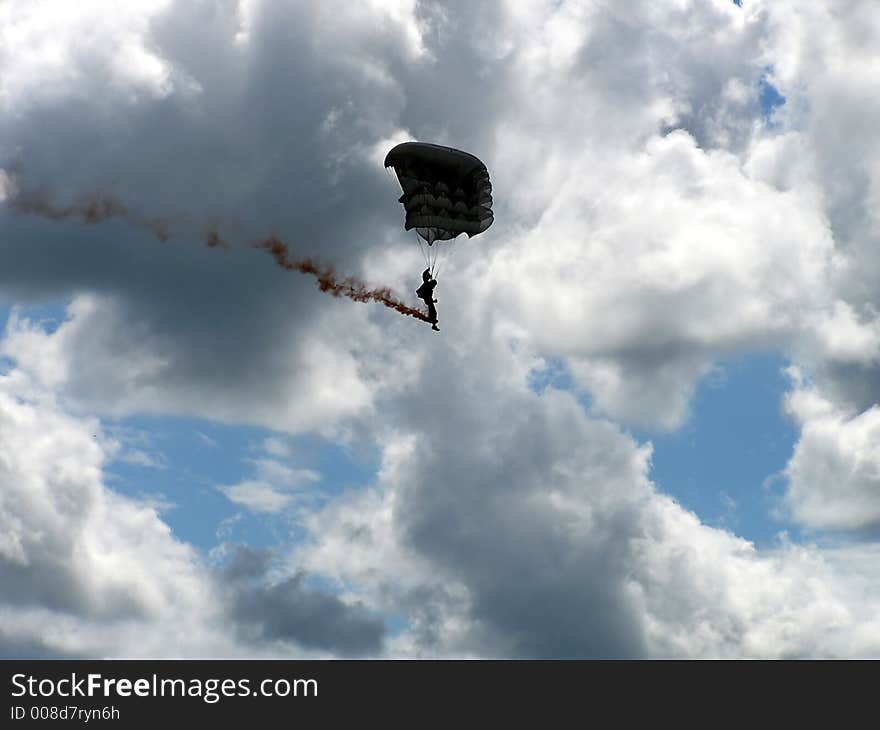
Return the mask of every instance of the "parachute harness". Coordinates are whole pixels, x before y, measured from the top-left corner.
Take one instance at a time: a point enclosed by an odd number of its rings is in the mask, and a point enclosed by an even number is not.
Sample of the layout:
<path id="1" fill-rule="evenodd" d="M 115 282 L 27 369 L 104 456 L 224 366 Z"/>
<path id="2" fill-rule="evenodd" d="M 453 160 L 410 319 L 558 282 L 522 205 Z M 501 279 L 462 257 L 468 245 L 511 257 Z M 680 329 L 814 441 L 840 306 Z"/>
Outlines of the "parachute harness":
<path id="1" fill-rule="evenodd" d="M 415 236 L 417 244 L 427 267 L 433 272 L 433 264 L 431 258 L 430 252 L 423 244 L 418 232 L 414 231 Z"/>

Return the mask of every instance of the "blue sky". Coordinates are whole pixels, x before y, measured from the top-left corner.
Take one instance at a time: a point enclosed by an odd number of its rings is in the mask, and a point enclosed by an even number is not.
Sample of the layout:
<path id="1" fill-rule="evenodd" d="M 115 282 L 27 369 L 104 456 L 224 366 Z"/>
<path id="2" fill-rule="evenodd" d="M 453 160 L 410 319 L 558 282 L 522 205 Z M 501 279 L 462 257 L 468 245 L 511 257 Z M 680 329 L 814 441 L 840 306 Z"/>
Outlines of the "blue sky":
<path id="1" fill-rule="evenodd" d="M 797 439 L 797 430 L 782 410 L 782 398 L 791 386 L 783 371 L 787 362 L 775 357 L 755 357 L 719 363 L 716 371 L 700 383 L 692 403 L 692 416 L 684 427 L 670 434 L 635 433 L 651 440 L 655 447 L 652 474 L 659 488 L 673 495 L 683 506 L 696 512 L 705 522 L 723 527 L 762 546 L 772 545 L 780 531 L 797 532 L 797 526 L 777 516 L 785 480 L 783 472 Z"/>

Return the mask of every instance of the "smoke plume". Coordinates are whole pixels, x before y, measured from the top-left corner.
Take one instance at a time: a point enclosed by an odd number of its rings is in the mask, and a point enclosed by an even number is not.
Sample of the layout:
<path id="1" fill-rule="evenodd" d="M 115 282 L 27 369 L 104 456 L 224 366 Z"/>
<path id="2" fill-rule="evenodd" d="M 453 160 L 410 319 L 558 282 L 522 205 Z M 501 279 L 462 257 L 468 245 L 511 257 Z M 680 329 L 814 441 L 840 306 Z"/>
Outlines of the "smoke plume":
<path id="1" fill-rule="evenodd" d="M 400 313 L 427 322 L 432 322 L 425 313 L 407 305 L 396 297 L 388 287 L 368 288 L 366 284 L 351 276 L 338 280 L 332 266 L 320 266 L 308 258 L 299 260 L 291 259 L 286 244 L 274 235 L 265 240 L 254 243 L 254 247 L 269 251 L 279 266 L 287 270 L 293 270 L 316 277 L 320 290 L 331 293 L 334 297 L 344 296 L 358 302 L 378 302 Z"/>
<path id="2" fill-rule="evenodd" d="M 135 228 L 152 233 L 162 242 L 166 242 L 170 236 L 170 221 L 166 218 L 157 217 L 151 218 L 140 216 L 132 212 L 121 202 L 111 197 L 103 195 L 96 195 L 65 206 L 59 206 L 52 204 L 46 195 L 37 191 L 23 191 L 14 196 L 9 203 L 13 210 L 19 213 L 39 216 L 55 221 L 74 221 L 89 224 L 98 224 L 112 218 L 120 218 Z"/>
<path id="3" fill-rule="evenodd" d="M 40 216 L 55 221 L 74 221 L 89 224 L 98 224 L 112 218 L 122 219 L 134 228 L 150 232 L 164 243 L 171 237 L 172 219 L 165 217 L 144 217 L 133 212 L 123 203 L 107 195 L 96 195 L 65 206 L 54 205 L 45 194 L 37 191 L 17 192 L 7 203 L 14 210 L 21 214 Z M 427 322 L 431 322 L 427 314 L 404 303 L 387 287 L 371 288 L 357 278 L 349 276 L 339 280 L 332 266 L 316 264 L 311 258 L 299 259 L 292 258 L 287 245 L 275 235 L 251 245 L 256 248 L 268 251 L 281 268 L 315 276 L 319 289 L 336 297 L 344 296 L 357 302 L 377 302 L 402 314 Z M 217 225 L 209 227 L 203 242 L 208 248 L 227 247 L 227 241 L 222 236 Z"/>

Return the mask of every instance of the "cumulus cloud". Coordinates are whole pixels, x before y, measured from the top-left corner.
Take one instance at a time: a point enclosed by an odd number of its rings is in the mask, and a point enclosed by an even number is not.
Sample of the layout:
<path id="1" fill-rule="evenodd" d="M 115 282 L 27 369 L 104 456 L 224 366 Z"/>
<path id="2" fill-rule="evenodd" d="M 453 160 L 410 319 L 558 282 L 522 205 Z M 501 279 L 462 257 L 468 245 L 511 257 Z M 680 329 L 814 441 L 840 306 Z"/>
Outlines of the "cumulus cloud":
<path id="1" fill-rule="evenodd" d="M 873 131 L 880 120 L 880 106 L 868 90 L 876 83 L 877 70 L 871 59 L 880 39 L 880 30 L 867 2 L 852 2 L 839 6 L 826 2 L 802 8 L 788 3 L 767 5 L 767 17 L 771 24 L 774 55 L 773 82 L 787 99 L 779 117 L 790 131 L 790 141 L 768 168 L 785 178 L 797 178 L 816 189 L 816 206 L 826 216 L 839 253 L 831 280 L 837 294 L 850 310 L 843 318 L 831 317 L 838 337 L 847 339 L 847 346 L 817 355 L 812 349 L 800 356 L 824 391 L 844 408 L 866 409 L 877 400 L 878 386 L 876 345 L 855 347 L 851 321 L 876 329 L 878 305 L 876 281 L 880 261 L 875 250 L 878 230 L 877 194 L 880 172 L 877 135 Z"/>
<path id="2" fill-rule="evenodd" d="M 786 397 L 787 411 L 800 426 L 800 437 L 786 470 L 789 482 L 786 496 L 789 507 L 797 520 L 813 528 L 826 528 L 840 530 L 865 530 L 877 527 L 880 522 L 880 450 L 877 445 L 880 434 L 880 411 L 876 405 L 862 412 L 844 410 L 819 392 L 814 385 L 807 383 L 801 373 L 795 370 L 792 374 L 796 388 Z"/>
<path id="3" fill-rule="evenodd" d="M 0 652 L 4 657 L 163 656 L 266 656 L 326 654 L 351 655 L 381 652 L 385 629 L 382 620 L 362 607 L 307 584 L 308 577 L 301 569 L 289 574 L 269 570 L 269 555 L 244 548 L 226 548 L 227 559 L 212 568 L 193 548 L 171 533 L 149 500 L 135 500 L 115 493 L 104 484 L 104 470 L 115 449 L 94 419 L 67 415 L 50 392 L 29 381 L 23 372 L 14 369 L 0 378 L 0 577 L 6 589 L 0 602 Z M 260 464 L 260 472 L 291 480 L 315 478 L 311 472 L 295 473 L 278 465 Z"/>
<path id="4" fill-rule="evenodd" d="M 315 337 L 302 337 L 302 329 L 292 328 L 272 311 L 278 302 L 265 301 L 266 310 L 258 315 L 248 309 L 226 321 L 227 330 L 190 331 L 194 320 L 175 332 L 151 320 L 137 305 L 122 298 L 83 294 L 74 298 L 66 310 L 66 319 L 50 333 L 42 325 L 16 313 L 9 320 L 3 352 L 47 387 L 62 389 L 71 402 L 112 415 L 126 415 L 134 412 L 196 414 L 232 423 L 248 420 L 291 432 L 328 429 L 371 408 L 374 396 L 368 382 L 378 390 L 382 388 L 383 358 L 379 353 L 372 362 L 360 363 L 355 356 L 364 341 L 375 340 L 377 333 L 365 322 L 348 352 L 335 345 L 343 321 L 333 317 L 326 326 L 316 325 Z M 229 332 L 237 329 L 233 318 L 271 315 L 271 329 L 251 333 L 260 343 L 250 340 L 246 324 L 235 338 L 239 347 L 252 346 L 258 349 L 271 338 L 274 363 L 254 364 L 246 349 L 236 349 L 234 357 L 225 359 L 222 350 L 234 344 L 225 340 Z M 172 308 L 181 302 L 159 304 L 168 307 L 163 316 L 174 319 Z M 403 371 L 394 378 L 406 377 Z"/>
<path id="5" fill-rule="evenodd" d="M 278 460 L 270 458 L 255 460 L 255 474 L 253 479 L 246 479 L 236 484 L 221 485 L 217 487 L 227 498 L 256 512 L 273 513 L 279 512 L 297 502 L 311 501 L 313 496 L 310 492 L 316 483 L 321 480 L 321 475 L 310 469 L 294 468 Z M 272 440 L 267 445 L 270 450 L 276 447 L 276 441 Z"/>
<path id="6" fill-rule="evenodd" d="M 637 65 L 626 83 L 595 90 L 607 67 L 575 63 L 600 52 L 605 36 L 584 34 L 583 45 L 562 70 L 540 88 L 538 111 L 521 115 L 504 126 L 508 141 L 528 150 L 527 139 L 542 139 L 541 149 L 518 170 L 523 181 L 532 179 L 531 165 L 553 179 L 538 177 L 547 196 L 533 221 L 496 253 L 488 274 L 503 317 L 509 317 L 545 350 L 571 358 L 572 370 L 606 412 L 616 417 L 668 426 L 681 424 L 695 383 L 709 370 L 712 361 L 733 351 L 775 349 L 790 352 L 798 345 L 817 352 L 847 350 L 862 357 L 876 351 L 876 329 L 853 312 L 834 285 L 834 276 L 844 265 L 810 176 L 790 174 L 787 187 L 768 183 L 783 174 L 768 160 L 778 134 L 759 123 L 758 92 L 766 64 L 773 62 L 764 44 L 772 29 L 765 10 L 745 21 L 737 7 L 687 4 L 683 13 L 713 39 L 712 61 L 696 60 L 700 44 L 680 22 L 680 13 L 669 4 L 650 11 L 664 16 L 651 25 L 632 22 L 632 34 L 652 51 L 634 51 L 632 64 L 647 63 L 653 53 L 663 56 L 667 77 L 656 79 L 657 71 Z M 739 145 L 711 133 L 715 111 L 727 100 L 748 100 L 722 113 L 744 123 Z M 603 9 L 588 21 L 629 29 L 628 22 Z M 608 121 L 600 110 L 628 111 L 639 93 L 639 108 Z M 608 67 L 627 66 L 613 54 L 629 52 L 626 46 L 605 52 L 615 60 Z M 837 325 L 846 324 L 852 334 L 841 344 Z M 560 120 L 549 134 L 537 132 L 550 127 L 550 117 Z M 524 190 L 534 199 L 534 186 L 511 186 Z M 511 156 L 501 158 L 501 173 Z"/>
<path id="7" fill-rule="evenodd" d="M 408 628 L 389 640 L 389 652 L 413 656 L 572 657 L 742 657 L 873 656 L 880 648 L 880 634 L 873 619 L 879 597 L 869 589 L 877 572 L 865 561 L 854 571 L 843 553 L 784 541 L 764 551 L 725 530 L 710 527 L 655 488 L 649 479 L 651 448 L 639 445 L 609 422 L 587 417 L 571 395 L 548 388 L 543 395 L 493 386 L 490 377 L 471 376 L 461 385 L 451 376 L 435 386 L 457 403 L 473 404 L 388 436 L 378 481 L 373 489 L 347 493 L 306 520 L 312 539 L 293 554 L 292 561 L 335 580 L 376 610 L 403 613 Z M 465 392 L 480 393 L 479 399 L 462 397 Z M 441 436 L 441 424 L 453 427 Z"/>
<path id="8" fill-rule="evenodd" d="M 3 635 L 15 644 L 42 645 L 47 652 L 72 655 L 167 654 L 218 650 L 225 642 L 215 640 L 210 627 L 218 620 L 211 584 L 206 580 L 194 550 L 174 538 L 152 508 L 110 492 L 101 482 L 105 453 L 95 434 L 100 428 L 93 420 L 67 416 L 46 393 L 28 384 L 21 371 L 12 371 L 0 379 L 0 446 L 2 467 L 0 501 L 0 570 L 5 588 L 0 612 Z"/>
<path id="9" fill-rule="evenodd" d="M 5 3 L 0 17 L 0 295 L 23 306 L 11 317 L 1 353 L 14 363 L 1 404 L 0 446 L 9 456 L 3 494 L 3 570 L 22 598 L 3 605 L 0 626 L 8 651 L 63 654 L 301 652 L 492 656 L 780 656 L 877 654 L 879 633 L 870 554 L 791 545 L 763 552 L 726 531 L 710 528 L 655 489 L 650 478 L 651 447 L 625 434 L 631 422 L 673 429 L 685 422 L 694 388 L 720 357 L 767 350 L 793 359 L 813 377 L 816 390 L 796 385 L 787 405 L 803 431 L 787 472 L 793 518 L 813 527 L 864 528 L 876 525 L 873 437 L 878 385 L 877 123 L 872 55 L 878 36 L 870 3 L 636 2 L 627 5 L 529 2 L 140 2 L 106 9 L 102 3 Z M 379 444 L 384 463 L 372 487 L 308 505 L 298 514 L 311 536 L 279 574 L 267 569 L 266 556 L 240 547 L 223 590 L 147 505 L 123 499 L 101 486 L 102 449 L 89 414 L 119 418 L 142 413 L 183 415 Z M 271 233 L 345 271 L 408 293 L 420 268 L 417 250 L 398 230 L 401 212 L 379 162 L 385 148 L 408 137 L 450 144 L 479 153 L 491 170 L 497 221 L 485 235 L 459 246 L 440 283 L 440 337 L 381 308 L 330 299 L 247 244 Z M 7 201 L 24 190 L 62 205 L 109 192 L 137 216 L 167 216 L 176 223 L 167 244 L 116 219 L 95 227 L 19 214 Z M 291 474 L 281 434 L 246 480 L 222 486 L 227 497 L 265 514 L 285 509 L 309 476 Z M 559 358 L 592 405 L 590 416 L 572 393 L 527 390 L 528 376 L 549 357 Z M 67 319 L 51 332 L 27 315 L 29 302 L 65 302 Z M 786 99 L 767 122 L 760 95 L 769 83 Z M 391 636 L 377 616 L 404 614 L 407 628 Z M 339 595 L 311 586 L 313 575 L 338 580 Z M 227 250 L 202 246 L 209 230 L 222 230 Z"/>
<path id="10" fill-rule="evenodd" d="M 290 642 L 307 650 L 320 650 L 341 656 L 355 656 L 369 653 L 375 655 L 381 651 L 385 630 L 383 620 L 358 603 L 348 604 L 329 591 L 306 587 L 306 575 L 300 571 L 289 577 L 273 580 L 269 575 L 272 556 L 266 551 L 258 551 L 239 545 L 224 546 L 225 564 L 221 573 L 230 595 L 232 610 L 242 634 L 250 643 L 259 642 L 268 644 Z"/>

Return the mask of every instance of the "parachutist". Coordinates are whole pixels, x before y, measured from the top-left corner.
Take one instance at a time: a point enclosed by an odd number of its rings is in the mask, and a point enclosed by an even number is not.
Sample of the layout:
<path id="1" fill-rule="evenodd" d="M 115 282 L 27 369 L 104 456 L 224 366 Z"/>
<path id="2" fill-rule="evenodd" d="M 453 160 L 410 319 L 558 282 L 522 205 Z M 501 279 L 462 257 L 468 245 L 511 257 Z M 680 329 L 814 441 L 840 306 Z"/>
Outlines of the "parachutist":
<path id="1" fill-rule="evenodd" d="M 433 296 L 433 292 L 438 282 L 431 275 L 430 269 L 425 269 L 422 274 L 422 284 L 415 292 L 418 297 L 424 301 L 428 308 L 428 318 L 432 325 L 433 330 L 438 331 L 437 322 L 438 320 L 436 308 L 434 305 L 437 301 Z"/>
<path id="2" fill-rule="evenodd" d="M 486 165 L 472 154 L 453 148 L 418 142 L 404 142 L 391 149 L 385 157 L 384 166 L 393 168 L 399 181 L 402 194 L 398 199 L 406 211 L 404 229 L 416 231 L 416 240 L 426 261 L 438 262 L 438 257 L 461 233 L 470 238 L 486 231 L 494 222 L 492 188 Z M 439 331 L 433 289 L 437 285 L 428 268 L 423 274 L 423 282 L 416 293 L 428 307 L 427 320 L 435 331 Z M 422 247 L 421 240 L 429 247 L 437 246 L 430 255 Z"/>

